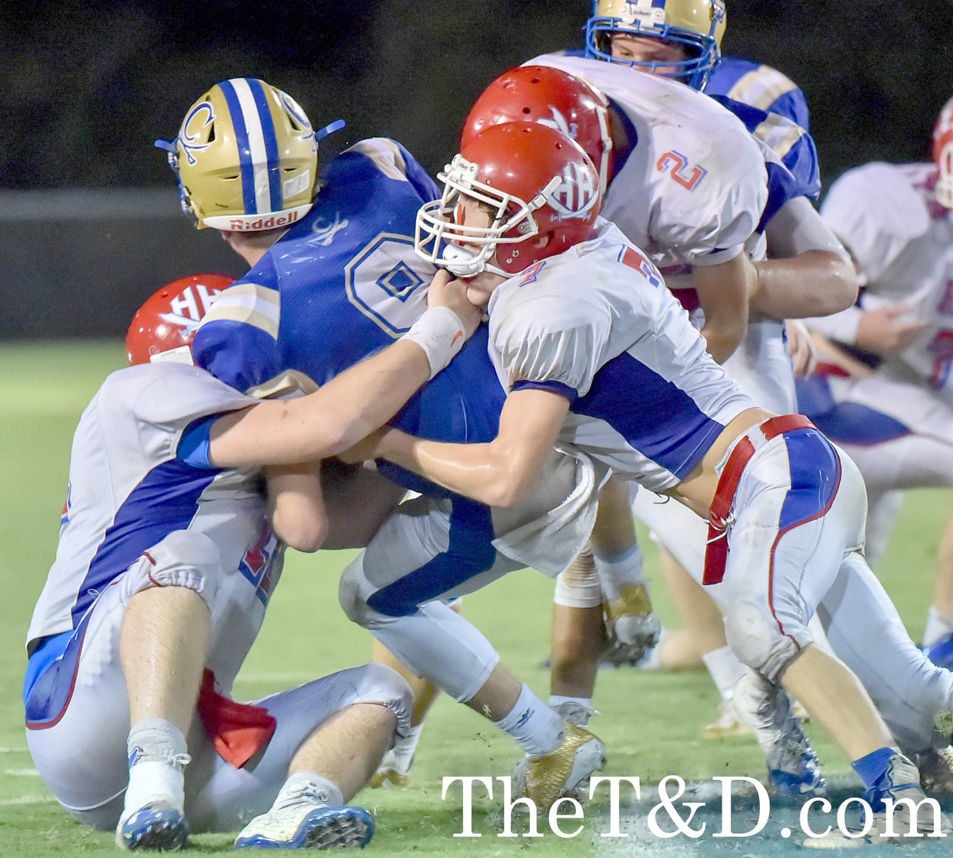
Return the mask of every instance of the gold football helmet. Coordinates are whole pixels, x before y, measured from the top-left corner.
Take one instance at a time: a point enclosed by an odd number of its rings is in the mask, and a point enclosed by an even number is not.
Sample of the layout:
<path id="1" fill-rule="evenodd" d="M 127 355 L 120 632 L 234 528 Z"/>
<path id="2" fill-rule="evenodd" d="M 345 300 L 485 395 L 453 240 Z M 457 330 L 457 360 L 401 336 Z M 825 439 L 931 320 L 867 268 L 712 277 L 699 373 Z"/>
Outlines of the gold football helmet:
<path id="1" fill-rule="evenodd" d="M 287 93 L 259 79 L 235 78 L 215 84 L 188 109 L 175 141 L 156 141 L 156 146 L 166 150 L 180 187 L 182 208 L 195 219 L 198 229 L 209 227 L 222 230 L 257 231 L 292 225 L 312 208 L 318 173 L 318 139 L 304 110 Z"/>
<path id="2" fill-rule="evenodd" d="M 713 68 L 720 56 L 720 46 L 726 23 L 725 0 L 616 0 L 593 0 L 593 13 L 586 26 L 586 56 L 629 65 L 644 71 L 676 78 L 699 90 L 703 89 Z M 609 39 L 615 33 L 654 38 L 683 47 L 687 57 L 679 62 L 653 63 L 618 58 L 612 55 Z"/>

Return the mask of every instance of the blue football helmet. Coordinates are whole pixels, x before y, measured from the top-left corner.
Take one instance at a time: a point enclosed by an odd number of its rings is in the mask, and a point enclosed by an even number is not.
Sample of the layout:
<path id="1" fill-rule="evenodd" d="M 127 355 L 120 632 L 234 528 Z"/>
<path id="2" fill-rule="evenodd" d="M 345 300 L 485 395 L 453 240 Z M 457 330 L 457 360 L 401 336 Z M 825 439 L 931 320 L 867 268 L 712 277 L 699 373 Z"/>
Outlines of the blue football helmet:
<path id="1" fill-rule="evenodd" d="M 594 0 L 593 11 L 586 28 L 586 57 L 628 65 L 643 71 L 677 79 L 698 90 L 703 89 L 712 70 L 720 56 L 720 46 L 726 23 L 725 0 Z M 610 41 L 612 34 L 654 38 L 681 48 L 685 54 L 684 60 L 659 62 L 631 60 L 613 56 Z"/>

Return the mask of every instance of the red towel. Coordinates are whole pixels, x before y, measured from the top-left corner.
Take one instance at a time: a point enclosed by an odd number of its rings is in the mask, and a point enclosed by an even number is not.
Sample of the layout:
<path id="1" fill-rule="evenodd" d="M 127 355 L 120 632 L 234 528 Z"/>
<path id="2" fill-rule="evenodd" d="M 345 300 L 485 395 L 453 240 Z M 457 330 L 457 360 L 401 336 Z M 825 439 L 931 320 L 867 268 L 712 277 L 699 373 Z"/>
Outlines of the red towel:
<path id="1" fill-rule="evenodd" d="M 201 720 L 219 755 L 236 768 L 240 768 L 270 741 L 277 727 L 277 720 L 263 707 L 239 703 L 218 693 L 215 689 L 213 672 L 205 669 L 197 705 Z"/>

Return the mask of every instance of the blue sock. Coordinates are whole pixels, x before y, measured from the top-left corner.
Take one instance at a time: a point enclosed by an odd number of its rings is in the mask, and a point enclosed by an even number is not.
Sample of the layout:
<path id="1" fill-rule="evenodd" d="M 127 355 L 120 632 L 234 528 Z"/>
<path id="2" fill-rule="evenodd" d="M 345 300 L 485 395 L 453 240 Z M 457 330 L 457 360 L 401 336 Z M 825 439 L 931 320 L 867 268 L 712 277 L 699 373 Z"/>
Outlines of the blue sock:
<path id="1" fill-rule="evenodd" d="M 899 749 L 894 747 L 883 747 L 852 762 L 852 767 L 862 780 L 865 787 L 865 795 L 875 813 L 883 809 L 883 801 L 881 797 L 888 787 L 887 777 L 891 760 L 900 753 Z"/>

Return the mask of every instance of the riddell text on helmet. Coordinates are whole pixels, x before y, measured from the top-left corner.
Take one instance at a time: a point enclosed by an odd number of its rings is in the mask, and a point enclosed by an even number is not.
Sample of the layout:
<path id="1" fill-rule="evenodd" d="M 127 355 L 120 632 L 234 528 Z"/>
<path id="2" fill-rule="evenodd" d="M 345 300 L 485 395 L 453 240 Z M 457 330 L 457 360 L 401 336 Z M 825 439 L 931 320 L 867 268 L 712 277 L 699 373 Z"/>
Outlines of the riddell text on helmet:
<path id="1" fill-rule="evenodd" d="M 269 216 L 250 221 L 245 218 L 235 218 L 230 221 L 228 229 L 235 231 L 259 231 L 288 225 L 295 222 L 299 219 L 299 213 L 295 211 L 281 216 Z"/>

